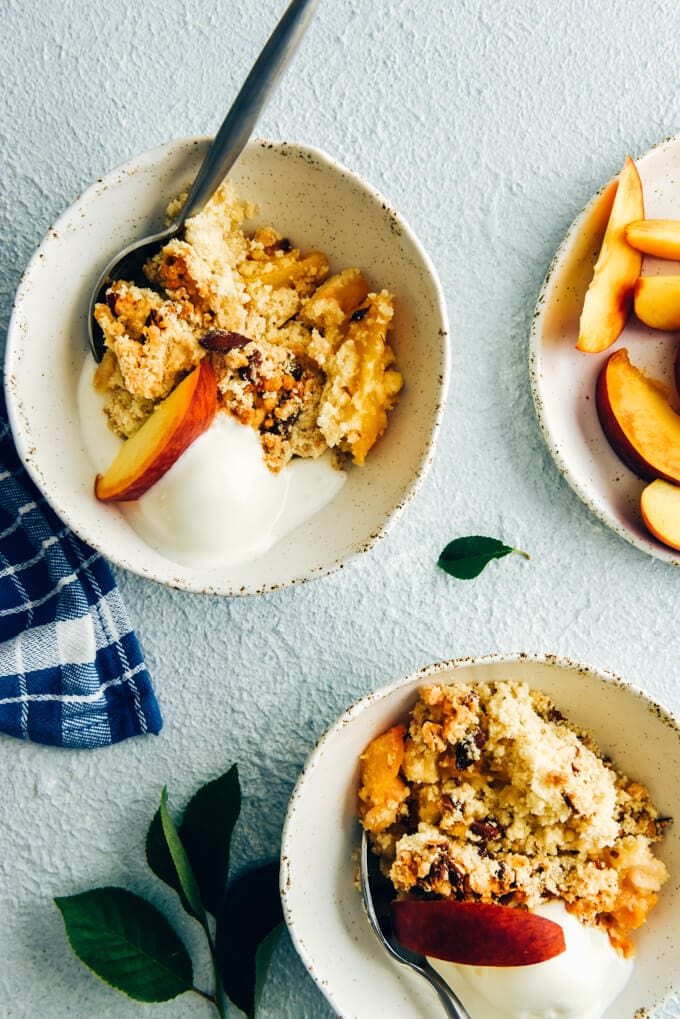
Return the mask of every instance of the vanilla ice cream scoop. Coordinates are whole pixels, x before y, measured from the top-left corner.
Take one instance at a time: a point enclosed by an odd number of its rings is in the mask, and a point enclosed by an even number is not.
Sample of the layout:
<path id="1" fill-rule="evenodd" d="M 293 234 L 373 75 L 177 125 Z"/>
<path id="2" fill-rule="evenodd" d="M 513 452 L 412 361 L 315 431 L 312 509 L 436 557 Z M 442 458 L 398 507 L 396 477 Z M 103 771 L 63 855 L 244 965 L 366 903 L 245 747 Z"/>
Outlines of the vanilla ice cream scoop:
<path id="1" fill-rule="evenodd" d="M 318 459 L 295 459 L 276 475 L 265 466 L 257 432 L 220 410 L 207 430 L 198 437 L 157 482 L 135 501 L 116 503 L 134 530 L 154 549 L 173 562 L 201 568 L 233 566 L 254 560 L 332 500 L 345 483 L 346 473 L 333 467 L 329 452 Z M 120 447 L 122 441 L 109 430 L 102 410 L 103 398 L 92 386 L 92 366 L 88 358 L 80 378 L 78 398 L 84 444 L 95 469 L 106 469 Z"/>
<path id="2" fill-rule="evenodd" d="M 627 984 L 633 968 L 633 961 L 620 956 L 612 946 L 606 933 L 600 929 L 585 926 L 558 901 L 552 901 L 533 911 L 561 925 L 565 934 L 566 952 L 542 963 L 514 968 L 462 966 L 432 958 L 431 963 L 457 993 L 474 1019 L 600 1019 Z"/>

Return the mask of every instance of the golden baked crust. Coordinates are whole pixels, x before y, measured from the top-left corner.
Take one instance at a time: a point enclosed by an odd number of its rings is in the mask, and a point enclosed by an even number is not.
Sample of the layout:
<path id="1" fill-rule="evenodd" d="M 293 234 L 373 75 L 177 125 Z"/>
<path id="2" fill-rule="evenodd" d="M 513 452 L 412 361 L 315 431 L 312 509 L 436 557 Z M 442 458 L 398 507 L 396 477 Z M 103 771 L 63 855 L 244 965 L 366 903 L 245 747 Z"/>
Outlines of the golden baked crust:
<path id="1" fill-rule="evenodd" d="M 321 252 L 303 253 L 269 226 L 247 236 L 241 225 L 254 209 L 238 199 L 230 183 L 225 182 L 200 214 L 187 221 L 183 237 L 171 240 L 143 267 L 150 287 L 117 280 L 94 310 L 112 363 L 96 373 L 95 386 L 107 394 L 106 412 L 115 431 L 125 438 L 133 434 L 152 410 L 203 357 L 210 357 L 217 374 L 221 408 L 259 431 L 265 462 L 275 472 L 294 456 L 316 457 L 329 448 L 348 454 L 360 465 L 383 431 L 403 381 L 387 338 L 393 315 L 393 300 L 386 291 L 373 294 L 359 269 L 352 267 L 330 277 L 327 256 Z M 184 196 L 169 205 L 169 218 L 176 216 Z M 222 335 L 223 348 L 213 340 Z"/>
<path id="2" fill-rule="evenodd" d="M 407 730 L 401 726 L 402 749 L 394 746 L 397 727 L 389 730 L 391 761 L 399 760 L 396 773 L 380 762 L 382 735 L 363 754 L 359 814 L 385 870 L 398 892 L 507 904 L 531 909 L 547 899 L 558 898 L 585 923 L 606 929 L 614 946 L 626 954 L 633 949 L 628 934 L 643 922 L 668 874 L 663 863 L 652 854 L 651 844 L 661 839 L 668 820 L 660 817 L 644 786 L 621 775 L 600 753 L 588 733 L 570 724 L 544 694 L 519 683 L 509 681 L 471 686 L 461 684 L 424 686 L 411 714 Z M 390 787 L 383 779 L 390 773 Z"/>

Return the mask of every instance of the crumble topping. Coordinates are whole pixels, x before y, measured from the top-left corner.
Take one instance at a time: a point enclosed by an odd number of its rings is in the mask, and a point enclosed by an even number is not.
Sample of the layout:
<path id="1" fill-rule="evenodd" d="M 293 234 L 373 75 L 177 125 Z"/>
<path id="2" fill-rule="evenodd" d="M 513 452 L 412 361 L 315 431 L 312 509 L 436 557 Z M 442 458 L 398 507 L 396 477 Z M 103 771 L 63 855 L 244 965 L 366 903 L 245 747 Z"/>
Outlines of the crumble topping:
<path id="1" fill-rule="evenodd" d="M 492 902 L 531 909 L 548 899 L 559 899 L 585 923 L 606 929 L 613 946 L 627 956 L 633 950 L 629 934 L 644 921 L 668 875 L 664 864 L 653 855 L 652 844 L 660 840 L 670 819 L 661 817 L 645 787 L 621 774 L 602 756 L 589 734 L 568 722 L 545 694 L 513 681 L 490 683 L 423 686 L 407 725 L 397 725 L 374 740 L 362 755 L 359 813 L 383 868 L 399 894 Z"/>
<path id="2" fill-rule="evenodd" d="M 279 471 L 293 456 L 319 457 L 328 447 L 360 464 L 382 433 L 403 381 L 387 338 L 393 316 L 393 297 L 385 290 L 373 293 L 359 268 L 349 268 L 329 277 L 329 261 L 322 251 L 303 253 L 272 227 L 262 227 L 249 237 L 241 226 L 254 213 L 253 206 L 239 200 L 231 184 L 226 180 L 201 213 L 187 221 L 183 236 L 170 241 L 143 266 L 148 286 L 124 280 L 113 282 L 94 311 L 108 350 L 95 375 L 95 386 L 108 395 L 105 410 L 112 428 L 124 439 L 134 434 L 156 405 L 206 356 L 217 373 L 219 407 L 259 432 L 265 462 L 272 471 Z M 168 219 L 173 220 L 186 196 L 182 196 L 168 206 Z"/>
<path id="3" fill-rule="evenodd" d="M 288 348 L 262 341 L 258 343 L 250 341 L 225 353 L 214 353 L 213 362 L 218 379 L 218 391 L 223 396 L 224 405 L 241 423 L 259 429 L 261 442 L 268 465 L 281 468 L 291 456 L 316 457 L 325 451 L 327 444 L 317 424 L 319 405 L 324 384 L 323 374 L 307 357 L 296 358 Z"/>

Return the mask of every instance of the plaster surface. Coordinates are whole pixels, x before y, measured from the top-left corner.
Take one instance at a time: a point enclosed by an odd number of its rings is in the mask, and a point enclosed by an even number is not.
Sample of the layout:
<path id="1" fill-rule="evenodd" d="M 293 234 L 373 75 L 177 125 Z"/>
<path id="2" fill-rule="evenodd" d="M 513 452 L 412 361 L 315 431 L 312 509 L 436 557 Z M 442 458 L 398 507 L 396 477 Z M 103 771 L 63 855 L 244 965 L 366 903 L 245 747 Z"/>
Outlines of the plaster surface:
<path id="1" fill-rule="evenodd" d="M 168 909 L 199 956 L 198 982 L 210 983 L 196 932 L 143 864 L 143 835 L 166 782 L 175 806 L 185 803 L 197 785 L 238 762 L 246 797 L 233 855 L 237 869 L 275 854 L 288 798 L 305 757 L 328 724 L 353 700 L 393 677 L 438 659 L 501 650 L 550 651 L 608 667 L 637 683 L 678 713 L 678 572 L 623 542 L 594 519 L 563 480 L 541 440 L 528 385 L 528 334 L 535 301 L 553 252 L 574 216 L 624 160 L 680 128 L 677 56 L 680 8 L 673 0 L 563 0 L 324 0 L 294 65 L 262 118 L 259 135 L 316 144 L 365 176 L 393 202 L 423 241 L 438 268 L 450 308 L 453 366 L 450 397 L 434 467 L 408 512 L 379 547 L 331 577 L 266 597 L 232 600 L 177 593 L 120 571 L 116 574 L 145 652 L 165 719 L 163 734 L 92 753 L 62 752 L 0 739 L 0 1017 L 125 1019 L 148 1011 L 97 981 L 72 955 L 51 898 L 100 884 L 123 884 Z M 212 3 L 207 0 L 60 0 L 2 0 L 0 127 L 2 150 L 0 325 L 3 340 L 19 275 L 49 224 L 96 176 L 168 137 L 213 133 L 283 7 L 281 0 Z M 329 1019 L 333 1014 L 285 937 L 276 954 L 261 1013 L 262 1019 Z M 468 533 L 492 534 L 532 553 L 530 564 L 515 556 L 492 565 L 473 583 L 455 582 L 434 567 L 448 539 Z M 209 1005 L 187 995 L 155 1010 L 166 1019 L 210 1016 Z M 679 1019 L 680 998 L 674 999 L 654 1019 Z"/>

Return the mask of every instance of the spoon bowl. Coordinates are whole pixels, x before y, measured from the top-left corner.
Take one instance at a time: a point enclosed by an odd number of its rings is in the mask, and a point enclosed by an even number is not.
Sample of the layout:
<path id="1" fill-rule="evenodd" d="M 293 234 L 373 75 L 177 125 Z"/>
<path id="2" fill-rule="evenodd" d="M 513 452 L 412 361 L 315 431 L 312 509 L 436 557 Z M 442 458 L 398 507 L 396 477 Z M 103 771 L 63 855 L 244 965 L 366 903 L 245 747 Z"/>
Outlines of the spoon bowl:
<path id="1" fill-rule="evenodd" d="M 128 280 L 140 286 L 150 287 L 151 285 L 143 274 L 143 264 L 150 258 L 166 243 L 179 233 L 181 227 L 178 223 L 174 223 L 166 229 L 133 242 L 115 254 L 101 273 L 92 292 L 87 311 L 88 336 L 90 349 L 96 361 L 101 361 L 105 351 L 104 335 L 94 316 L 95 306 L 105 299 L 106 290 L 117 279 Z"/>

